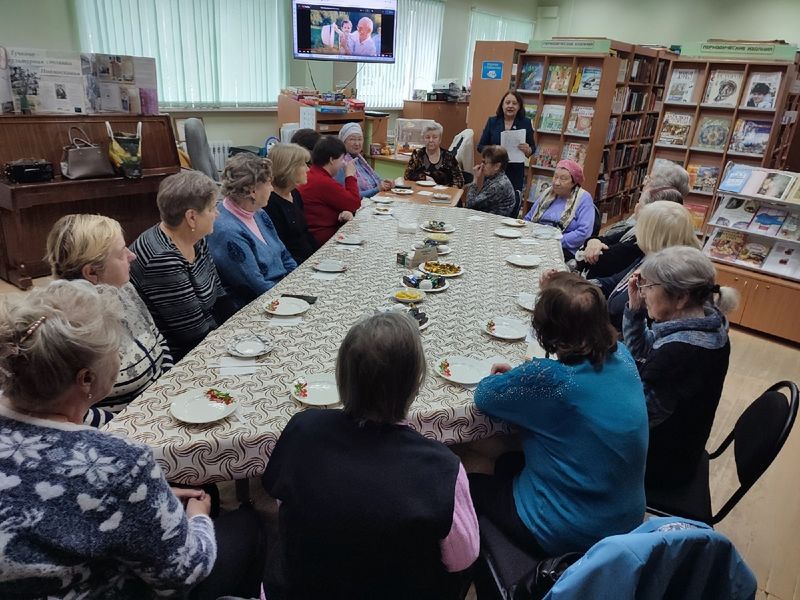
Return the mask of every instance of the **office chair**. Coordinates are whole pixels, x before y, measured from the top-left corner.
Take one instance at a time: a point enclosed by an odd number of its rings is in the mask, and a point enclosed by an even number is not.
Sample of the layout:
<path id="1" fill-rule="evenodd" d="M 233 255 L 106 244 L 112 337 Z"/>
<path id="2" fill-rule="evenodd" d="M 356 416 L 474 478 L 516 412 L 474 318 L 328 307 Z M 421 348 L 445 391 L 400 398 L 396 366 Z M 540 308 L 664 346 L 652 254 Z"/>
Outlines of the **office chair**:
<path id="1" fill-rule="evenodd" d="M 186 147 L 193 169 L 200 171 L 211 177 L 214 181 L 219 182 L 219 174 L 215 165 L 207 138 L 203 123 L 200 119 L 194 118 L 187 118 L 185 124 Z"/>
<path id="2" fill-rule="evenodd" d="M 692 480 L 686 485 L 676 489 L 646 489 L 647 511 L 657 515 L 675 515 L 690 518 L 713 525 L 721 521 L 741 499 L 767 469 L 779 453 L 790 433 L 798 412 L 798 386 L 790 381 L 782 381 L 773 385 L 749 405 L 738 419 L 733 429 L 717 449 L 710 454 L 704 451 L 699 465 Z M 712 513 L 709 483 L 709 463 L 719 457 L 733 443 L 739 487 L 716 513 Z M 779 390 L 788 389 L 788 398 Z"/>

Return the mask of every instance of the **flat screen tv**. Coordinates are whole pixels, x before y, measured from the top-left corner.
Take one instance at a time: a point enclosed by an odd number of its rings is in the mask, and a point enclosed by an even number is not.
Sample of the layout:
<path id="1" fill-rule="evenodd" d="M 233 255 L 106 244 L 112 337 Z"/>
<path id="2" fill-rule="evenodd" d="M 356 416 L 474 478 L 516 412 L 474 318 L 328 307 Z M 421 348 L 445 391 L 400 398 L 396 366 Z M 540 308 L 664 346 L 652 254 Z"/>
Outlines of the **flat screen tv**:
<path id="1" fill-rule="evenodd" d="M 395 29 L 397 0 L 317 0 L 309 1 L 293 0 L 293 56 L 297 59 L 329 60 L 363 62 L 395 63 Z"/>

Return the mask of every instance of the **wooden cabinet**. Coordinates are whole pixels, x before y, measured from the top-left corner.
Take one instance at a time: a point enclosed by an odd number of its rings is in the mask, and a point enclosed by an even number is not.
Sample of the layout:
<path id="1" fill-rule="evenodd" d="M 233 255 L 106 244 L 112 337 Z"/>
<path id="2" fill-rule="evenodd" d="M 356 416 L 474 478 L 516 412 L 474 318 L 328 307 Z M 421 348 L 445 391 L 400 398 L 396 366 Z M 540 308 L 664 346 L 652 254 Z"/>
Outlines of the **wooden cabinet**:
<path id="1" fill-rule="evenodd" d="M 467 112 L 468 104 L 463 102 L 423 101 L 417 101 L 405 100 L 402 117 L 409 119 L 431 119 L 442 125 L 443 131 L 441 146 L 445 148 L 449 148 L 455 136 L 467 128 Z"/>
<path id="2" fill-rule="evenodd" d="M 735 267 L 716 263 L 718 285 L 732 287 L 738 290 L 741 296 L 738 308 L 728 316 L 731 322 L 758 331 L 796 342 L 800 341 L 800 284 L 775 278 L 768 275 L 763 275 Z"/>
<path id="3" fill-rule="evenodd" d="M 343 113 L 325 113 L 314 110 L 312 106 L 299 101 L 287 94 L 278 94 L 278 128 L 287 123 L 299 123 L 301 128 L 312 128 L 322 134 L 338 135 L 342 126 L 350 122 L 358 123 L 363 128 L 365 117 L 363 110 L 351 111 Z M 312 115 L 310 119 L 304 120 L 300 113 L 305 107 L 307 114 Z"/>

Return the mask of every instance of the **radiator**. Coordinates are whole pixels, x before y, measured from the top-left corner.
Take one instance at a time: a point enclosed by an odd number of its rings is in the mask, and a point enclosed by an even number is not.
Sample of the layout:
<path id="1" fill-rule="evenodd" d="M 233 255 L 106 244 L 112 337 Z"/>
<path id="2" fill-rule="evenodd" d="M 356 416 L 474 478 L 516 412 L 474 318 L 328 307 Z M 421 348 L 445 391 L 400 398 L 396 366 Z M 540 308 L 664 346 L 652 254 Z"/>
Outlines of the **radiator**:
<path id="1" fill-rule="evenodd" d="M 221 172 L 224 168 L 232 142 L 231 140 L 223 140 L 221 141 L 209 141 L 209 144 L 213 161 L 218 171 Z"/>

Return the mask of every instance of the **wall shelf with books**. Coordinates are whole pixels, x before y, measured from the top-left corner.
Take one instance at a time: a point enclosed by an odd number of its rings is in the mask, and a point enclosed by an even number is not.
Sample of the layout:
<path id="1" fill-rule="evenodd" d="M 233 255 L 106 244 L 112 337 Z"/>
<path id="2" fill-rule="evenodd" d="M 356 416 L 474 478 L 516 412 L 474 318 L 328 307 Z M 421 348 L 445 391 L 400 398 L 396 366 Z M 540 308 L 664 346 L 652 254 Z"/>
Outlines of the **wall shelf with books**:
<path id="1" fill-rule="evenodd" d="M 779 131 L 777 135 L 777 141 L 773 149 L 768 167 L 793 171 L 800 171 L 800 129 L 798 125 L 800 110 L 800 51 L 795 56 L 795 66 L 796 72 L 794 81 L 790 82 Z"/>

